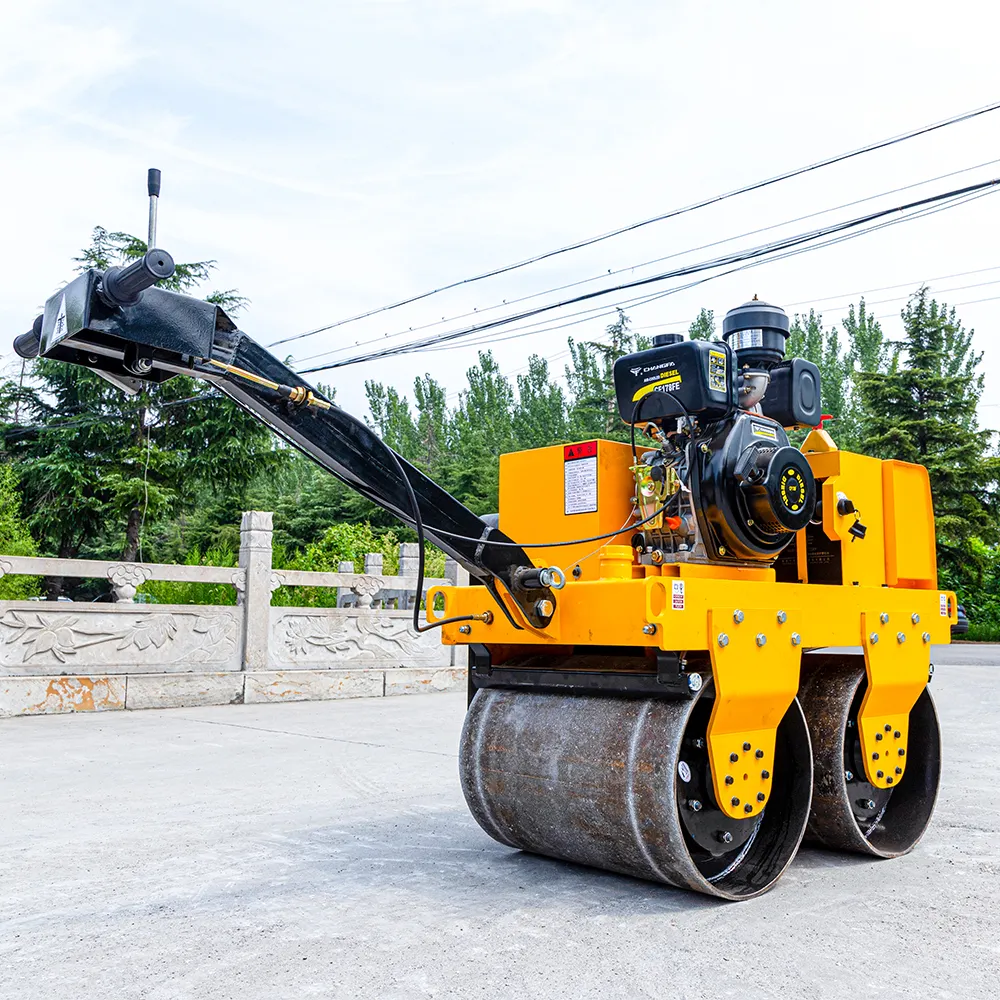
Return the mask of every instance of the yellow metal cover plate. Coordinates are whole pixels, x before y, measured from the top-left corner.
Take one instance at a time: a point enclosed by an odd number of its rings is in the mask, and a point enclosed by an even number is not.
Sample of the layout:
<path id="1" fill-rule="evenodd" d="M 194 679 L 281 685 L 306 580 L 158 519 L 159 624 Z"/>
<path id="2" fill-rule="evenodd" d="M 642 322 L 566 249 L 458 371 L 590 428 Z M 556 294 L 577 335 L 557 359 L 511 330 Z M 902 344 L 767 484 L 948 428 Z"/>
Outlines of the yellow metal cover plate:
<path id="1" fill-rule="evenodd" d="M 858 717 L 858 728 L 868 781 L 879 788 L 889 788 L 900 781 L 905 771 L 909 713 L 929 680 L 930 644 L 924 641 L 920 617 L 897 612 L 865 612 L 862 616 L 862 643 L 864 650 L 868 686 Z"/>
<path id="2" fill-rule="evenodd" d="M 776 729 L 795 697 L 799 683 L 802 644 L 792 641 L 801 628 L 801 611 L 773 608 L 763 609 L 711 608 L 708 619 L 715 699 L 707 735 L 709 756 L 716 799 L 725 815 L 741 819 L 757 815 L 766 806 L 771 791 L 775 754 Z"/>

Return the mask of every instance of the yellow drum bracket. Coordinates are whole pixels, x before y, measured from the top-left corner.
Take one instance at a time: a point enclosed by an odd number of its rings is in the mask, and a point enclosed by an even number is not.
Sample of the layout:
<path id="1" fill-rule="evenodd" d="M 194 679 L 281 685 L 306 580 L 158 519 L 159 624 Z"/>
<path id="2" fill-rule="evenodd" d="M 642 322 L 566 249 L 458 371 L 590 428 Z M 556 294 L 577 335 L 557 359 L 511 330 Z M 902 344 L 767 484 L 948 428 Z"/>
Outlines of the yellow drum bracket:
<path id="1" fill-rule="evenodd" d="M 770 798 L 775 760 L 776 729 L 798 692 L 801 660 L 801 611 L 788 609 L 753 610 L 732 608 L 710 608 L 708 622 L 715 700 L 707 732 L 708 750 L 716 798 L 722 811 L 732 818 L 746 819 L 760 813 Z"/>
<path id="2" fill-rule="evenodd" d="M 909 713 L 929 680 L 930 644 L 923 640 L 919 618 L 913 621 L 911 616 L 898 612 L 862 613 L 862 635 L 868 686 L 858 717 L 859 734 L 868 782 L 880 788 L 889 788 L 900 781 L 905 771 Z"/>

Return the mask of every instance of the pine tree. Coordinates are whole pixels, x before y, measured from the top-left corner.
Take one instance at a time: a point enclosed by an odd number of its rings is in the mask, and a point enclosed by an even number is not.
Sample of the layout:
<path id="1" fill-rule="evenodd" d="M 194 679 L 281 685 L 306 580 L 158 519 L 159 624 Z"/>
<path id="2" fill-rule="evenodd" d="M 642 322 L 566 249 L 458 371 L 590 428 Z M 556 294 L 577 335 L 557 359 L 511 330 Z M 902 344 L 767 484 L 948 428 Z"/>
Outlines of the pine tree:
<path id="1" fill-rule="evenodd" d="M 688 332 L 690 340 L 707 340 L 711 341 L 716 340 L 716 327 L 714 317 L 714 311 L 702 308 L 694 321 L 690 324 Z"/>
<path id="2" fill-rule="evenodd" d="M 975 539 L 996 544 L 1000 511 L 1000 460 L 992 452 L 992 431 L 978 428 L 977 406 L 983 390 L 982 353 L 973 350 L 973 331 L 964 329 L 954 309 L 931 298 L 925 286 L 915 293 L 902 313 L 904 332 L 896 364 L 881 372 L 858 373 L 857 383 L 866 414 L 865 451 L 876 456 L 923 464 L 929 471 L 935 512 L 939 566 L 943 580 L 956 587 L 973 586 L 980 568 Z"/>

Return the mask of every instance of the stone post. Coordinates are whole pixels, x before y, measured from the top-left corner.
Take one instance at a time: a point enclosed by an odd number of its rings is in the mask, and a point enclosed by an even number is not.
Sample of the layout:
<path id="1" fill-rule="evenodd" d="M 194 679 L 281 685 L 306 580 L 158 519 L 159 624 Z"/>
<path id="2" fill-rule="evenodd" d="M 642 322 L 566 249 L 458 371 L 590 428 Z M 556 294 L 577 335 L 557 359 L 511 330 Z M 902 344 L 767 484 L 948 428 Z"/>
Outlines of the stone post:
<path id="1" fill-rule="evenodd" d="M 267 670 L 269 665 L 270 611 L 271 596 L 274 588 L 272 576 L 272 512 L 248 511 L 242 514 L 239 565 L 245 572 L 245 589 L 240 593 L 243 615 L 243 670 Z"/>
<path id="2" fill-rule="evenodd" d="M 413 580 L 415 584 L 419 566 L 419 556 L 420 548 L 417 542 L 405 542 L 400 544 L 399 553 L 399 575 Z M 407 590 L 400 598 L 399 605 L 400 609 L 408 609 L 412 607 L 413 597 L 411 591 Z"/>
<path id="3" fill-rule="evenodd" d="M 355 596 L 351 590 L 347 587 L 338 587 L 337 600 L 337 608 L 353 607 L 355 600 Z M 342 574 L 355 574 L 355 567 L 353 561 L 348 560 L 338 562 L 338 572 Z"/>

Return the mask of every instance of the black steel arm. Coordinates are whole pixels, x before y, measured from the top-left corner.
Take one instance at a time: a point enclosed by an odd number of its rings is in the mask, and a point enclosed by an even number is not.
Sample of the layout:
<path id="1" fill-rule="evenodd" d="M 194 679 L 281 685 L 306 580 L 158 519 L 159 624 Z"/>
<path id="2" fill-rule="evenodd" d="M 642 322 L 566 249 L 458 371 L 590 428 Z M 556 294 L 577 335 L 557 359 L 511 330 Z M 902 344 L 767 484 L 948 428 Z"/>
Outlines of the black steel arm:
<path id="1" fill-rule="evenodd" d="M 512 542 L 501 530 L 491 526 L 386 445 L 365 424 L 337 406 L 322 400 L 298 375 L 237 328 L 221 308 L 191 297 L 147 287 L 132 305 L 113 305 L 106 293 L 107 276 L 93 270 L 80 276 L 47 302 L 40 332 L 36 327 L 31 338 L 39 355 L 92 368 L 124 389 L 133 391 L 140 380 L 161 382 L 181 372 L 213 384 L 304 454 L 367 498 L 385 508 L 407 525 L 416 524 L 410 496 L 400 470 L 410 483 L 427 538 L 462 564 L 474 579 L 488 587 L 500 607 L 516 626 L 497 583 L 513 600 L 530 627 L 545 628 L 554 613 L 555 599 L 551 589 L 540 585 L 532 561 L 522 548 L 482 544 L 488 541 Z M 26 337 L 19 339 L 18 351 L 34 352 Z"/>

